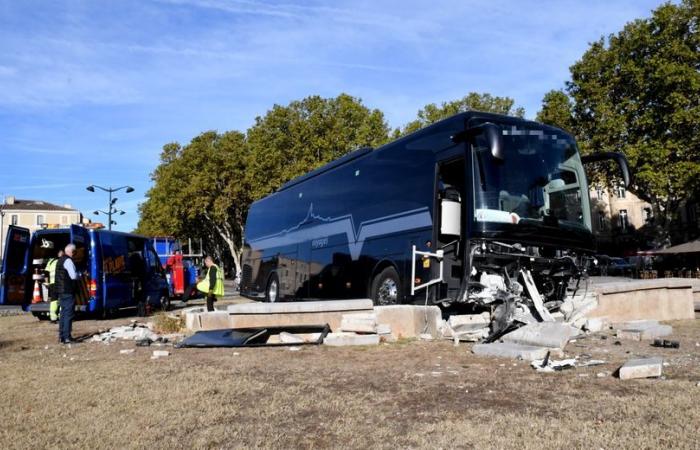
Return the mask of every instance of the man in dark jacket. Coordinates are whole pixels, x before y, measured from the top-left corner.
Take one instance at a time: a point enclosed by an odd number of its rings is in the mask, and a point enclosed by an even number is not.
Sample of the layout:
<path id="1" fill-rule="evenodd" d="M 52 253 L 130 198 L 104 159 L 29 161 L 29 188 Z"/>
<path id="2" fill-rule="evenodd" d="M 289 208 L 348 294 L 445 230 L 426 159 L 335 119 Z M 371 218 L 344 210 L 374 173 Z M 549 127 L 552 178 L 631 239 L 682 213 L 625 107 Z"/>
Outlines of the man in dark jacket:
<path id="1" fill-rule="evenodd" d="M 75 342 L 71 336 L 74 313 L 75 301 L 75 294 L 77 290 L 77 284 L 78 276 L 76 268 L 72 258 L 76 249 L 75 245 L 71 243 L 65 247 L 64 255 L 59 258 L 56 267 L 56 278 L 54 288 L 59 300 L 60 309 L 59 322 L 59 341 L 64 344 Z"/>

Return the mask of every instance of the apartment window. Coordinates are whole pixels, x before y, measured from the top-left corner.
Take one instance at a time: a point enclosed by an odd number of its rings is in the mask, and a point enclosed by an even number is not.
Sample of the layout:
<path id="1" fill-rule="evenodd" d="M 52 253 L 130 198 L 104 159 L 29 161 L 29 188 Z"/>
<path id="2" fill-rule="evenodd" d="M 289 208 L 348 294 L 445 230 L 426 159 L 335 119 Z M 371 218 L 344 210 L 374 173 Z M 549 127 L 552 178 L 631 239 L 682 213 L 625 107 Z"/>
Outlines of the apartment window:
<path id="1" fill-rule="evenodd" d="M 623 209 L 619 211 L 619 215 L 620 227 L 622 231 L 626 231 L 627 230 L 629 226 L 627 210 Z"/>
<path id="2" fill-rule="evenodd" d="M 604 191 L 602 187 L 601 186 L 597 186 L 596 189 L 596 195 L 598 200 L 603 200 Z"/>
<path id="3" fill-rule="evenodd" d="M 44 220 L 44 215 L 39 214 L 39 215 L 36 216 L 36 225 L 40 225 L 46 222 Z"/>
<path id="4" fill-rule="evenodd" d="M 18 223 L 18 215 L 12 215 L 11 218 L 11 224 L 13 225 L 17 225 Z"/>
<path id="5" fill-rule="evenodd" d="M 598 213 L 598 229 L 602 231 L 605 230 L 605 213 L 601 211 L 599 212 Z"/>
<path id="6" fill-rule="evenodd" d="M 615 191 L 618 198 L 625 198 L 626 194 L 626 190 L 624 186 L 620 185 L 616 187 Z"/>
<path id="7" fill-rule="evenodd" d="M 650 221 L 650 220 L 652 217 L 652 211 L 650 207 L 645 207 L 643 208 L 642 209 L 642 218 L 645 223 Z"/>

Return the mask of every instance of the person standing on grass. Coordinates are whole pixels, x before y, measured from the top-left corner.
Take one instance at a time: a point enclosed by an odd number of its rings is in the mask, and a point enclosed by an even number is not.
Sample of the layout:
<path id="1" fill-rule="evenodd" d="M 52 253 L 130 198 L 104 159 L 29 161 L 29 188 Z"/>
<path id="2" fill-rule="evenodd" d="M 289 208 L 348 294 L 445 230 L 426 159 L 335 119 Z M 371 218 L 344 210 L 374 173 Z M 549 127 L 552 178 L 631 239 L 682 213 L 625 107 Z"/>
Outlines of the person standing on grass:
<path id="1" fill-rule="evenodd" d="M 214 304 L 217 300 L 217 296 L 220 297 L 224 295 L 223 273 L 220 269 L 214 262 L 211 256 L 207 256 L 204 262 L 207 269 L 207 274 L 197 285 L 197 289 L 202 292 L 205 293 L 207 301 L 207 311 L 214 311 Z"/>
<path id="2" fill-rule="evenodd" d="M 54 285 L 54 289 L 59 300 L 60 313 L 59 314 L 59 342 L 65 344 L 75 342 L 71 336 L 72 330 L 72 323 L 74 316 L 75 298 L 78 276 L 76 268 L 72 258 L 77 247 L 71 243 L 65 246 L 64 255 L 59 258 L 56 269 L 56 280 Z"/>

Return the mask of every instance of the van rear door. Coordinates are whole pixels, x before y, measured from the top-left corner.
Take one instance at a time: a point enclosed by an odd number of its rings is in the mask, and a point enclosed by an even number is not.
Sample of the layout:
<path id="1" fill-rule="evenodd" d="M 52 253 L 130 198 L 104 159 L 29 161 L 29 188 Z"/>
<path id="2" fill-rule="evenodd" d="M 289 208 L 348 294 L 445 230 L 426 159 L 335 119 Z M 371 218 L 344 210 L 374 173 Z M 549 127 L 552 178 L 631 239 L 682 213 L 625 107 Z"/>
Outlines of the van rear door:
<path id="1" fill-rule="evenodd" d="M 89 287 L 89 280 L 90 274 L 89 270 L 90 264 L 90 238 L 88 230 L 81 226 L 75 225 L 71 225 L 70 229 L 71 237 L 71 242 L 77 247 L 73 257 L 73 261 L 79 274 L 78 287 L 75 297 L 77 307 L 82 307 L 88 303 L 90 298 Z"/>
<path id="2" fill-rule="evenodd" d="M 2 264 L 2 271 L 0 277 L 0 304 L 19 305 L 27 303 L 25 298 L 27 286 L 27 261 L 30 244 L 30 231 L 25 228 L 10 225 L 6 236 L 5 249 Z"/>

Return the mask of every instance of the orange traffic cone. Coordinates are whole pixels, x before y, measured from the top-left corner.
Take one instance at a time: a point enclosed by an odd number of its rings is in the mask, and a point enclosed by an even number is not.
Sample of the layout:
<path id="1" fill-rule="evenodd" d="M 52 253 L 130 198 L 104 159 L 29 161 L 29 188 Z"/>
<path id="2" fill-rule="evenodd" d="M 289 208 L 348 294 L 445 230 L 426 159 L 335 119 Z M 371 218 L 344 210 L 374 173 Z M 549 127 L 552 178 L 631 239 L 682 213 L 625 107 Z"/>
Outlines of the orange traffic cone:
<path id="1" fill-rule="evenodd" d="M 35 280 L 35 282 L 33 292 L 33 299 L 32 303 L 39 303 L 43 301 L 41 292 L 39 284 L 37 280 Z"/>

